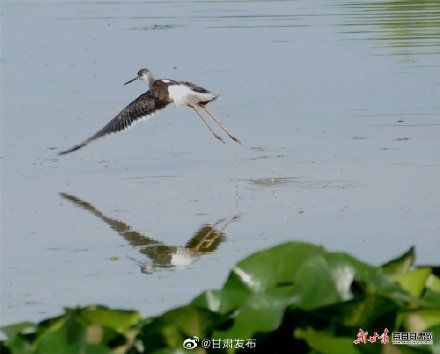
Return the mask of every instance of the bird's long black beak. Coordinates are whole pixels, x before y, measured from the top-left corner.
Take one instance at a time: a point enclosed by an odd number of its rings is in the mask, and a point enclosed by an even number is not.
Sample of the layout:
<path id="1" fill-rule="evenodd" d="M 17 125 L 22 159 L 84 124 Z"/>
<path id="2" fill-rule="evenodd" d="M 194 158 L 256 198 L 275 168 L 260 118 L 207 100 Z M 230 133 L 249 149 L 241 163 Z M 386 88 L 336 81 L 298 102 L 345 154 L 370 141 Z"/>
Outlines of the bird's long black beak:
<path id="1" fill-rule="evenodd" d="M 129 82 L 124 83 L 124 85 L 126 85 L 136 80 L 140 79 L 139 75 L 138 77 L 135 77 L 134 79 L 127 81 Z"/>

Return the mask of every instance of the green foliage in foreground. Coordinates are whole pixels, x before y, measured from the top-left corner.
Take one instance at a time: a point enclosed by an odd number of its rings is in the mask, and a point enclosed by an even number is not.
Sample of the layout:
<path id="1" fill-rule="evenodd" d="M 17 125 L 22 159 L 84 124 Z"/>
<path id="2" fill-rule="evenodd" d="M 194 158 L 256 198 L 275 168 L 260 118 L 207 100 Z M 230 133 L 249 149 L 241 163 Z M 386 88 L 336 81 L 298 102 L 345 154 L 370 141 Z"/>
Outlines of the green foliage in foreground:
<path id="1" fill-rule="evenodd" d="M 230 274 L 223 288 L 204 292 L 187 305 L 167 312 L 158 317 L 142 319 L 136 311 L 111 310 L 101 306 L 90 306 L 85 308 L 67 309 L 62 316 L 37 323 L 21 323 L 3 328 L 6 338 L 2 343 L 2 353 L 24 354 L 28 353 L 51 354 L 152 353 L 161 354 L 190 352 L 181 346 L 186 338 L 196 336 L 201 339 L 256 338 L 256 349 L 192 349 L 194 353 L 286 353 L 343 354 L 382 353 L 387 354 L 440 353 L 440 278 L 434 274 L 431 268 L 410 268 L 414 260 L 414 253 L 412 249 L 397 259 L 381 267 L 374 267 L 357 260 L 344 253 L 328 252 L 321 247 L 304 243 L 290 242 L 252 255 L 237 264 Z M 371 334 L 375 331 L 381 334 L 386 327 L 390 332 L 397 331 L 433 331 L 434 346 L 400 346 L 380 343 L 352 344 L 360 327 Z"/>

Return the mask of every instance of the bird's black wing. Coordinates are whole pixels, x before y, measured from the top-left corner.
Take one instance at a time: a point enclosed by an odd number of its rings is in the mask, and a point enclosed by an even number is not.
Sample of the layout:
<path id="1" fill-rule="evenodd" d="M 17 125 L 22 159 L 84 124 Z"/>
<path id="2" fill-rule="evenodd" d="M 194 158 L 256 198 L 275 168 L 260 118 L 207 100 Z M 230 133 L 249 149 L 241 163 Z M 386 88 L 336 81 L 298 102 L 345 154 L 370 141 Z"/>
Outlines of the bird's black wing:
<path id="1" fill-rule="evenodd" d="M 88 139 L 77 145 L 76 145 L 69 149 L 61 152 L 57 155 L 63 155 L 78 150 L 96 140 L 112 133 L 116 133 L 127 129 L 135 123 L 154 114 L 158 110 L 164 108 L 169 102 L 167 92 L 164 92 L 162 88 L 155 87 L 140 96 L 126 107 L 104 127 Z"/>
<path id="2" fill-rule="evenodd" d="M 203 105 L 214 100 L 219 97 L 219 96 L 200 86 L 194 84 L 190 82 L 179 82 L 179 84 L 182 84 L 188 87 L 194 92 L 198 94 L 198 95 L 193 96 L 194 103 L 200 104 Z"/>
<path id="3" fill-rule="evenodd" d="M 200 93 L 210 93 L 210 91 L 204 88 L 194 84 L 190 82 L 180 82 L 187 86 L 191 88 L 194 91 Z"/>

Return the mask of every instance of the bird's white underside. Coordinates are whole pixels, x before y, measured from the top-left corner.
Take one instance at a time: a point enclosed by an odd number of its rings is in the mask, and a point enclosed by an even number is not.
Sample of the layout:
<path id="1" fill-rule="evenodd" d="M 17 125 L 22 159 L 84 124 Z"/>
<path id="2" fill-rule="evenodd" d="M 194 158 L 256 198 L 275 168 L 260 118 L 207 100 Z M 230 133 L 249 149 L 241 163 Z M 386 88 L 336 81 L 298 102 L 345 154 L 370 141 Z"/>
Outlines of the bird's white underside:
<path id="1" fill-rule="evenodd" d="M 174 102 L 176 106 L 196 105 L 199 102 L 204 102 L 209 101 L 215 98 L 215 95 L 211 93 L 199 93 L 194 91 L 189 87 L 182 84 L 172 85 L 168 87 L 168 91 L 170 99 Z"/>

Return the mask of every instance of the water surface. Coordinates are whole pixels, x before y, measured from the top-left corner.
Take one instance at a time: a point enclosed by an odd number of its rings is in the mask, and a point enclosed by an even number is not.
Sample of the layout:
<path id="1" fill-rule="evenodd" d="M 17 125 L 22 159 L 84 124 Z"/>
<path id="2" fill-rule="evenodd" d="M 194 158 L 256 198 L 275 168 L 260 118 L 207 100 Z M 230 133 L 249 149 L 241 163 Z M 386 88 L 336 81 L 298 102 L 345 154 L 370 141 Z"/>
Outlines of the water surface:
<path id="1" fill-rule="evenodd" d="M 63 306 L 93 303 L 140 310 L 150 316 L 188 301 L 204 289 L 220 286 L 233 264 L 254 251 L 289 240 L 303 240 L 350 253 L 376 265 L 416 245 L 419 263 L 438 263 L 440 224 L 440 135 L 439 1 L 212 1 L 70 1 L 64 2 L 2 1 L 2 323 L 41 319 L 58 313 Z M 142 67 L 148 67 L 159 77 L 193 81 L 222 95 L 211 107 L 246 145 L 218 143 L 191 110 L 171 107 L 124 134 L 114 135 L 61 159 L 55 154 L 93 134 L 129 102 L 147 89 L 141 82 L 121 86 Z"/>

